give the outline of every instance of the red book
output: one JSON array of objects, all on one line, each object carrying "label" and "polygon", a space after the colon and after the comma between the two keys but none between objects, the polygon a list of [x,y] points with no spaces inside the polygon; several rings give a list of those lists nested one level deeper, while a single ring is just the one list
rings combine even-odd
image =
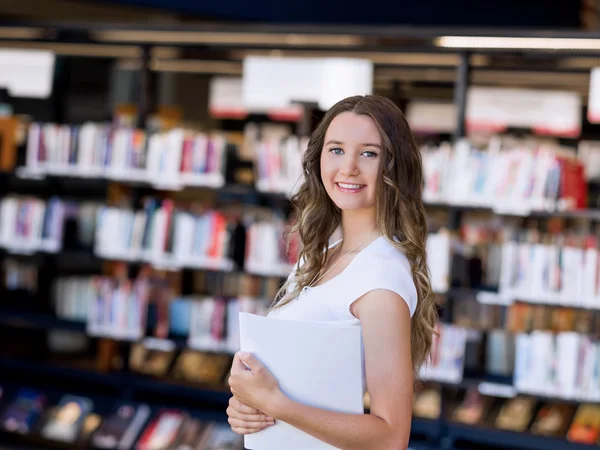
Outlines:
[{"label": "red book", "polygon": [[182,152],[181,167],[181,172],[186,173],[192,172],[193,168],[193,150],[194,140],[188,137],[184,139]]},{"label": "red book", "polygon": [[209,248],[208,256],[212,257],[217,258],[222,256],[222,251],[223,233],[225,233],[227,224],[225,217],[221,213],[214,212],[211,216],[211,231],[210,238],[211,240]]},{"label": "red book", "polygon": [[167,251],[169,247],[169,243],[170,239],[169,238],[171,235],[170,230],[173,225],[174,203],[171,199],[165,199],[162,204],[162,208],[165,213],[166,221],[165,234],[163,238],[163,250]]},{"label": "red book", "polygon": [[161,410],[158,414],[145,428],[136,446],[136,450],[160,450],[172,448],[179,434],[181,428],[187,416],[182,411],[174,410]]}]

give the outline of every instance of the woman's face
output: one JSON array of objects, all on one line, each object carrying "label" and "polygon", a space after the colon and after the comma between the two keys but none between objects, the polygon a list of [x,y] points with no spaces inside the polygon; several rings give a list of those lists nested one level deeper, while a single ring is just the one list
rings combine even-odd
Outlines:
[{"label": "woman's face", "polygon": [[341,210],[355,210],[375,208],[376,200],[375,193],[382,148],[381,137],[373,120],[365,115],[358,115],[353,112],[343,112],[336,116],[332,121],[326,133],[320,161],[322,181],[329,196]]}]

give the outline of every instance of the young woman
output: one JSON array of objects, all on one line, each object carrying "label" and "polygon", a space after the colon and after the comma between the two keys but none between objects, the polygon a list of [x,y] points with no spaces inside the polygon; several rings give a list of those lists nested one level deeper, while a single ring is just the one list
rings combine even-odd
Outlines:
[{"label": "young woman", "polygon": [[[306,178],[292,201],[298,217],[296,227],[302,242],[300,262],[280,291],[269,313],[271,317],[304,321],[360,320],[363,335],[365,387],[370,395],[370,414],[359,415],[334,412],[297,403],[284,395],[273,375],[252,355],[239,352],[235,357],[229,382],[233,396],[227,411],[232,429],[241,434],[257,432],[281,420],[337,448],[348,450],[401,450],[407,447],[410,433],[413,387],[419,368],[426,358],[432,342],[437,312],[430,285],[426,260],[427,223],[421,198],[422,163],[408,124],[399,108],[389,99],[376,96],[356,96],[342,100],[329,110],[311,137],[302,162]],[[340,225],[343,239],[329,246],[330,237]]]}]

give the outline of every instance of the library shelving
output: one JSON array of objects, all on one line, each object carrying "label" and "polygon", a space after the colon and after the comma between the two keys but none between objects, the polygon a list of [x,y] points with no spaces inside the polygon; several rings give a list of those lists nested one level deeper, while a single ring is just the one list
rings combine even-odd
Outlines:
[{"label": "library shelving", "polygon": [[[180,335],[155,336],[156,324],[149,325],[139,342],[128,342],[103,336],[86,336],[87,323],[60,318],[50,306],[50,296],[41,294],[50,290],[50,281],[66,274],[114,276],[114,260],[131,258],[122,254],[111,254],[104,260],[90,248],[83,248],[76,242],[65,242],[63,248],[52,253],[43,248],[19,248],[5,240],[1,258],[15,258],[40,269],[38,294],[31,295],[28,304],[21,298],[0,310],[0,331],[5,330],[4,340],[18,348],[24,332],[41,340],[60,332],[85,336],[86,346],[96,346],[100,356],[75,361],[52,358],[54,351],[10,352],[0,357],[0,386],[13,393],[21,386],[36,386],[51,393],[55,404],[65,392],[92,397],[102,414],[108,414],[118,401],[147,402],[156,410],[162,407],[180,408],[196,416],[224,422],[224,411],[229,395],[223,383],[213,384],[172,378],[172,372],[182,354],[190,349],[188,338]],[[297,163],[265,168],[264,159],[297,154],[304,141],[290,138],[286,146],[264,145],[260,148],[256,184],[240,184],[229,176],[236,163],[232,150],[221,141],[216,162],[199,167],[192,163],[198,155],[208,152],[208,140],[199,134],[187,135],[178,130],[163,136],[145,135],[143,131],[152,92],[141,89],[139,129],[118,130],[115,158],[107,158],[106,148],[89,144],[107,139],[106,128],[93,123],[87,127],[36,125],[30,131],[36,136],[24,150],[20,166],[0,175],[0,187],[3,193],[18,193],[49,201],[54,196],[65,199],[92,200],[121,206],[120,200],[126,198],[128,211],[142,211],[144,195],[168,192],[164,199],[193,187],[228,199],[246,200],[268,206],[286,207],[291,184],[288,175],[299,173]],[[475,425],[460,424],[448,419],[450,405],[445,394],[455,390],[465,391],[475,387],[487,395],[502,398],[515,394],[512,375],[471,374],[466,371],[450,379],[431,376],[441,387],[440,411],[436,418],[413,417],[411,448],[422,450],[490,448],[548,449],[592,449],[598,446],[572,443],[566,440]],[[449,213],[445,226],[452,234],[460,233],[460,218],[473,212],[530,220],[600,221],[599,205],[584,205],[542,190],[531,204],[515,202],[524,198],[507,191],[499,204],[484,201],[461,186],[451,185],[449,189],[458,189],[461,195],[448,199],[435,190],[424,198],[429,210]],[[513,302],[499,300],[502,289],[484,282],[440,284],[436,291],[445,299],[441,320],[450,326],[465,297],[479,297],[480,303],[494,304],[494,295],[502,308],[509,308]],[[415,35],[415,29],[349,30],[341,27],[327,32],[334,34],[359,34],[364,47],[397,53],[394,37],[402,37],[420,46],[440,30],[426,30]],[[450,54],[457,59],[455,93],[458,121],[453,140],[464,143],[467,128],[465,113],[471,65],[490,53],[458,50]],[[108,40],[122,44],[132,44],[112,34],[115,26],[52,24],[54,39],[41,35],[40,40],[68,40],[87,33],[91,45]],[[129,272],[143,271],[148,262],[182,276],[181,283],[191,295],[193,264],[182,264],[146,258],[142,256],[127,264],[127,279],[135,278]],[[290,265],[281,266],[281,254],[271,259],[250,259],[244,271],[279,278],[287,275]],[[136,372],[131,359],[139,344],[160,361],[161,372],[169,372],[168,376]],[[3,432],[2,438],[22,448],[61,448],[59,444],[31,436],[17,436]],[[143,45],[140,75],[147,80],[152,42],[135,41]],[[541,402],[558,400],[575,407],[579,401],[534,394],[525,394]],[[260,32],[255,28],[239,24],[234,28],[223,25],[221,31]],[[199,26],[178,28],[181,33],[204,31],[216,32],[220,30]],[[161,322],[161,301],[153,305],[152,322]],[[51,144],[40,152],[39,137],[45,134]],[[271,31],[306,33],[303,29],[275,29]],[[153,163],[141,171],[142,155]],[[166,27],[152,29],[157,35],[172,31]],[[174,38],[173,45],[194,47]],[[244,255],[238,251],[235,261],[244,263]],[[231,269],[227,266],[207,267],[216,271]],[[171,280],[159,270],[167,286]],[[40,309],[28,310],[33,301]],[[472,336],[462,336],[469,346]],[[547,208],[548,200],[560,200]],[[452,268],[461,263],[453,257]],[[113,195],[124,190],[128,195]]]}]

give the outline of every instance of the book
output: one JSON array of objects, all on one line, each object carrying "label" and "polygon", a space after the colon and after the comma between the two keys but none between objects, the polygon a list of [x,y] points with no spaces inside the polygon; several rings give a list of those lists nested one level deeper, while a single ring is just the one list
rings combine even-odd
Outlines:
[{"label": "book", "polygon": [[484,415],[487,411],[491,403],[490,399],[483,396],[478,392],[477,387],[471,387],[467,389],[465,397],[463,401],[454,411],[452,415],[452,420],[470,425],[475,425],[482,421]]},{"label": "book", "polygon": [[54,408],[52,413],[41,429],[41,435],[45,438],[50,440],[66,442],[74,442],[82,429],[86,418],[93,411],[93,403],[89,398],[66,395],[61,398],[58,405]]},{"label": "book", "polygon": [[17,392],[14,400],[5,409],[0,416],[0,427],[5,430],[10,432],[22,434],[27,434],[31,432],[37,424],[47,403],[47,397],[41,392],[36,390],[21,388]]},{"label": "book", "polygon": [[102,449],[110,449],[127,450],[131,448],[150,415],[150,409],[147,405],[141,404],[137,405],[129,403],[123,403],[109,416],[93,434],[90,440],[91,445],[95,448]]},{"label": "book", "polygon": [[182,426],[186,420],[187,416],[184,412],[177,410],[164,409],[159,411],[155,417],[147,424],[135,447],[136,450],[162,450],[173,447],[179,435]]},{"label": "book", "polygon": [[189,350],[184,350],[177,359],[173,371],[173,375],[178,378],[198,383],[217,384],[223,380],[231,365],[232,357],[227,355],[211,353],[206,353]]},{"label": "book", "polygon": [[[214,427],[214,423],[201,421],[195,418],[188,418],[184,423],[182,427],[176,444],[174,444],[174,450],[202,450],[206,448],[211,435],[211,431]],[[238,440],[243,439],[239,435]]]},{"label": "book", "polygon": [[597,442],[600,436],[600,405],[582,404],[578,408],[572,423],[568,430],[567,437],[568,440],[574,442],[593,445]]},{"label": "book", "polygon": [[228,424],[216,423],[210,428],[206,443],[200,450],[244,450],[244,441],[243,437],[233,432]]},{"label": "book", "polygon": [[551,403],[541,407],[537,414],[534,422],[531,428],[531,433],[537,435],[550,436],[558,438],[564,438],[575,412],[573,406],[557,403]]},{"label": "book", "polygon": [[428,388],[416,394],[415,394],[413,402],[413,414],[418,417],[429,419],[436,419],[440,417],[441,409],[441,394],[438,389]]},{"label": "book", "polygon": [[495,426],[498,428],[518,432],[522,432],[527,429],[532,418],[536,402],[532,397],[518,396],[503,403],[495,420]]},{"label": "book", "polygon": [[[364,414],[361,328],[358,321],[344,322],[311,323],[262,317],[246,313],[240,313],[240,345],[242,351],[250,352],[270,370],[277,379],[283,392],[297,401],[317,407],[352,414]],[[262,450],[299,449],[332,449],[333,447],[282,421],[278,421],[275,425],[259,432],[244,436],[244,444],[249,449]],[[310,368],[319,367],[318,372]]]}]

